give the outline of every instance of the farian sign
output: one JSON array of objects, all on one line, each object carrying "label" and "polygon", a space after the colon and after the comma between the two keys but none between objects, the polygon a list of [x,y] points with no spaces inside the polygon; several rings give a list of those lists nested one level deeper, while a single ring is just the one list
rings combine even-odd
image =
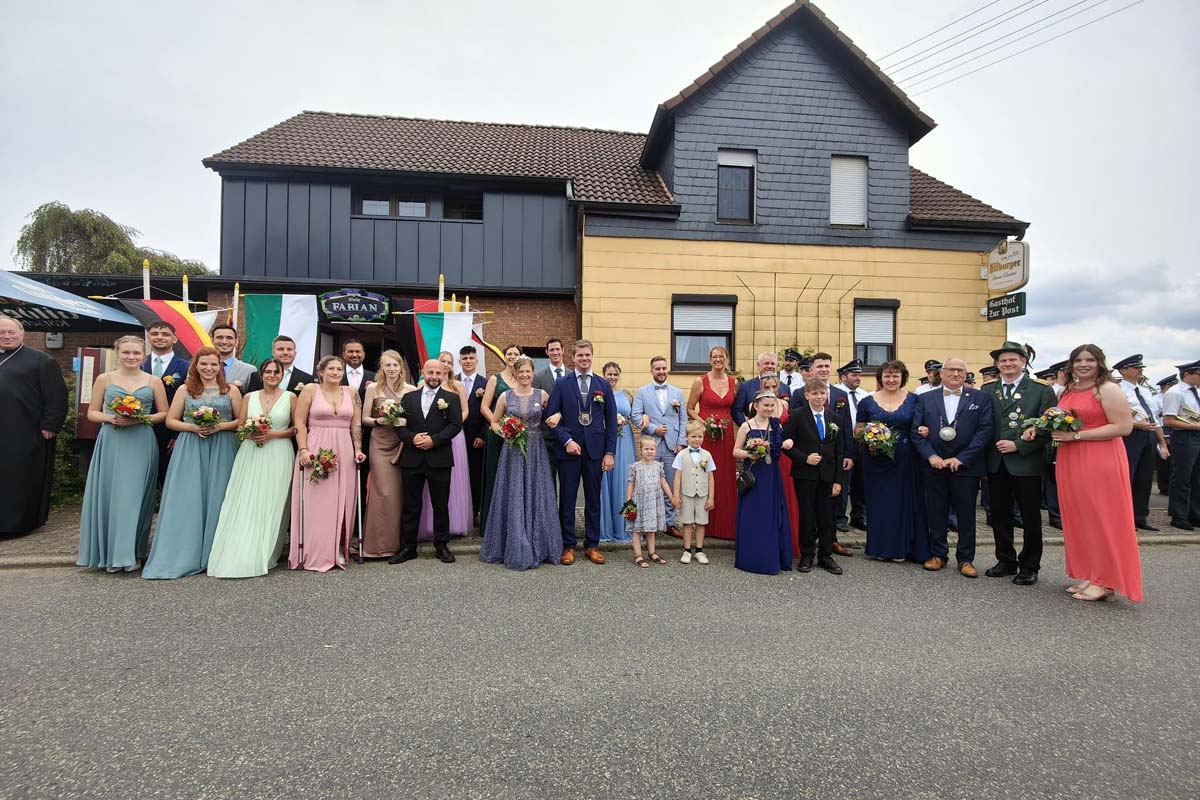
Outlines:
[{"label": "farian sign", "polygon": [[387,320],[390,310],[390,300],[383,295],[355,289],[342,289],[320,295],[320,304],[325,317],[332,323],[383,324]]},{"label": "farian sign", "polygon": [[1021,241],[1010,241],[1006,239],[1001,241],[988,255],[987,274],[988,288],[989,292],[1009,292],[1023,288],[1029,280],[1029,252],[1028,243]]}]

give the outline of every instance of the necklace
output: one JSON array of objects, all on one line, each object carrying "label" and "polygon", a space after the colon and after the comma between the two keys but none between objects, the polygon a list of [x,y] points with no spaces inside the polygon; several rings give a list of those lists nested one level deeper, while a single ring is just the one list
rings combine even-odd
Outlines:
[{"label": "necklace", "polygon": [[20,345],[10,353],[2,360],[0,360],[0,366],[3,366],[9,360],[14,356],[23,348],[23,344]]}]

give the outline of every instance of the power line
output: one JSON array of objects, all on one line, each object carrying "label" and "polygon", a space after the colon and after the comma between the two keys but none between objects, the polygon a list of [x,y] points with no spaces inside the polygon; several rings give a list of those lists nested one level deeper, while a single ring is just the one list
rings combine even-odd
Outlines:
[{"label": "power line", "polygon": [[1024,0],[1026,1],[963,32],[954,35],[887,67],[888,70],[896,70],[906,65],[911,66],[911,62],[934,49],[951,42],[959,44],[975,37],[996,26],[991,24],[999,20],[999,24],[1003,24],[1043,5],[1050,0]]},{"label": "power line", "polygon": [[[1043,18],[981,45],[973,51],[968,51],[936,64],[899,80],[904,82],[913,81],[913,85],[925,82],[1005,48],[1020,42],[1011,42],[989,49],[984,49],[997,42],[1001,41],[1073,8],[1089,2],[1093,4],[1052,22],[1037,28],[1027,35],[1031,37],[1044,30],[1061,24],[1072,18],[1095,9],[1110,0],[1077,0],[1079,1]],[[915,81],[913,79],[930,72],[972,54],[973,52],[979,53],[956,65]]]},{"label": "power line", "polygon": [[897,49],[883,56],[879,60],[880,62],[954,25],[972,16],[1001,1],[1002,0],[992,0],[990,2],[972,12],[920,37]]},{"label": "power line", "polygon": [[997,60],[933,86],[925,88],[912,94],[918,95],[937,89],[1011,59],[1016,56],[1050,43],[1058,39],[1089,26],[1142,3],[1146,0],[1136,0],[1129,4],[1104,15],[1031,46],[1023,49]]}]

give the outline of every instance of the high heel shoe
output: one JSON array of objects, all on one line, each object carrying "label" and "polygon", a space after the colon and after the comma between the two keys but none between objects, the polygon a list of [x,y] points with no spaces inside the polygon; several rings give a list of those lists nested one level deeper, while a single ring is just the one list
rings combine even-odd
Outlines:
[{"label": "high heel shoe", "polygon": [[1076,594],[1084,591],[1091,586],[1091,582],[1088,578],[1081,581],[1066,588],[1066,592],[1070,594]]},{"label": "high heel shoe", "polygon": [[1098,589],[1100,593],[1096,594],[1090,593],[1086,590],[1071,595],[1074,599],[1086,602],[1114,602],[1116,598],[1114,589],[1106,589],[1096,586],[1089,586],[1089,589]]}]

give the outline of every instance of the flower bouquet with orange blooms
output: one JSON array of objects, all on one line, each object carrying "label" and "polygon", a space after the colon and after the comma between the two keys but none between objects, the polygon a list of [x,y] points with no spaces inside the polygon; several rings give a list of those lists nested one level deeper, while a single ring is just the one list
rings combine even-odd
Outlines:
[{"label": "flower bouquet with orange blooms", "polygon": [[150,416],[141,401],[132,395],[126,395],[116,398],[107,405],[108,410],[117,416],[141,422],[150,425]]},{"label": "flower bouquet with orange blooms", "polygon": [[[271,424],[269,418],[265,415],[260,414],[255,416],[249,417],[236,431],[236,437],[239,443],[244,442],[252,436],[256,434],[263,434],[268,433],[271,429]],[[263,442],[256,442],[256,447],[263,447]]]},{"label": "flower bouquet with orange blooms", "polygon": [[193,424],[203,428],[213,428],[222,422],[222,416],[218,410],[210,406],[205,405],[197,408],[192,411],[189,416]]},{"label": "flower bouquet with orange blooms", "polygon": [[[1024,428],[1032,428],[1045,432],[1053,432],[1057,431],[1074,432],[1082,429],[1083,424],[1077,413],[1073,410],[1057,406],[1051,406],[1041,416],[1024,422]],[[1055,448],[1059,447],[1061,443],[1054,440],[1051,445]]]},{"label": "flower bouquet with orange blooms", "polygon": [[873,421],[865,423],[864,427],[855,434],[856,441],[865,446],[870,453],[877,456],[882,455],[894,460],[895,456],[896,437],[894,431],[887,425],[881,422]]},{"label": "flower bouquet with orange blooms", "polygon": [[338,465],[337,459],[333,451],[327,448],[321,448],[316,453],[310,465],[311,471],[310,482],[315,484],[326,478],[337,469]]}]

